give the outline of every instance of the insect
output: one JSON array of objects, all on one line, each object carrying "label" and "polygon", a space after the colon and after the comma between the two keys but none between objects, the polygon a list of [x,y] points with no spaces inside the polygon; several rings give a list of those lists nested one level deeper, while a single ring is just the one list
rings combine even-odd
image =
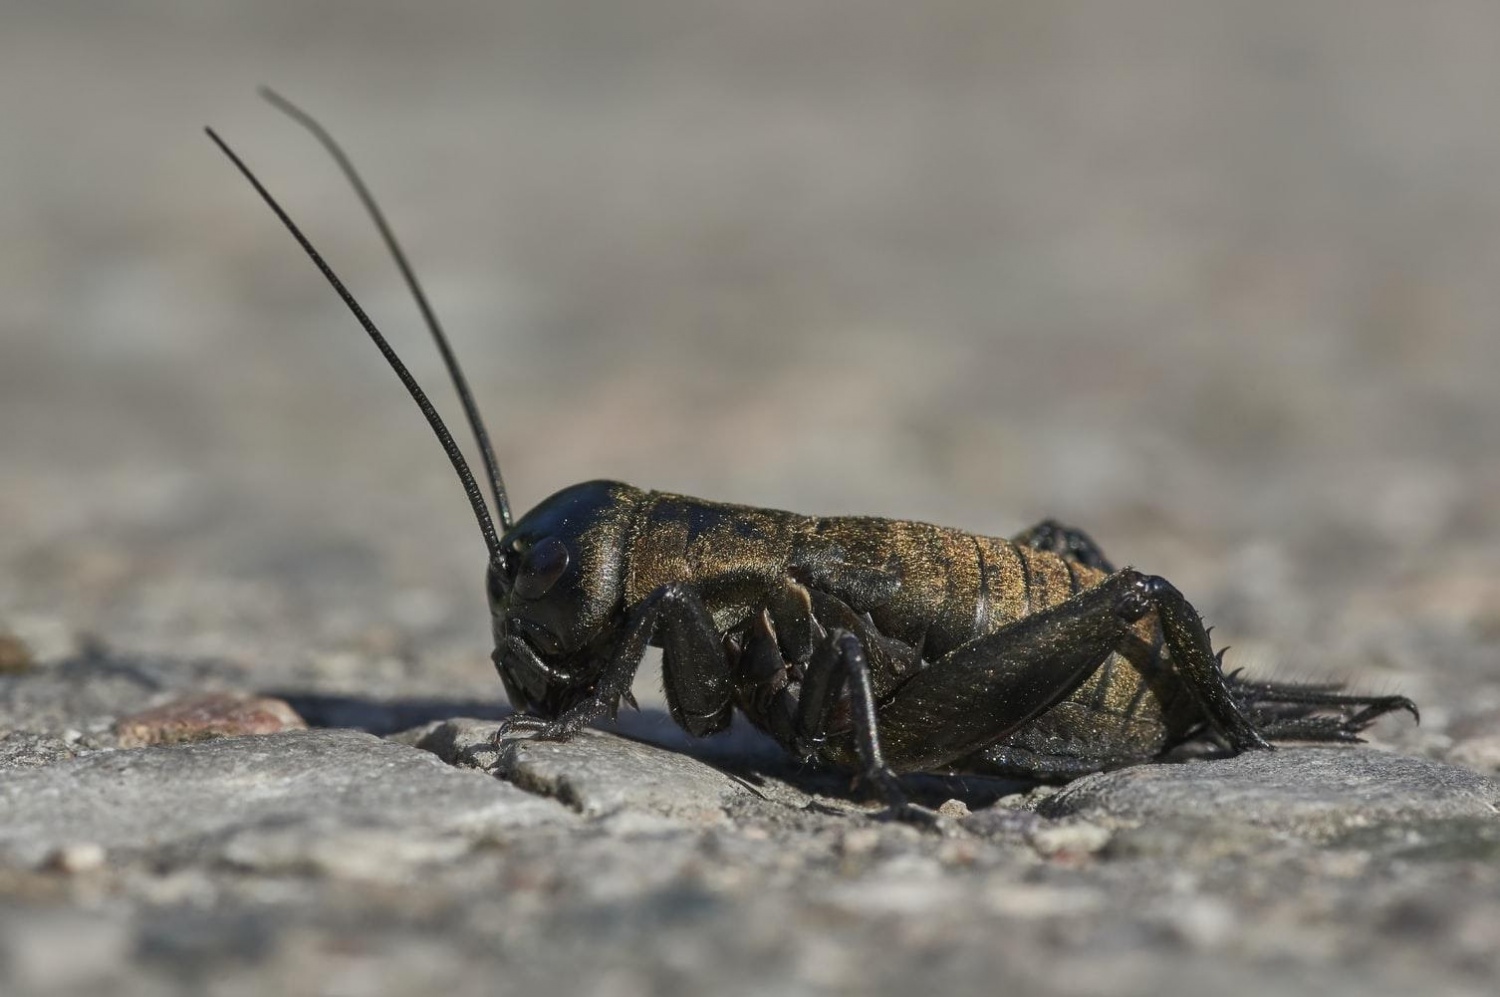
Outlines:
[{"label": "insect", "polygon": [[211,128],[208,134],[264,199],[381,350],[435,431],[467,494],[485,543],[495,665],[515,711],[501,731],[563,740],[631,698],[630,686],[648,645],[661,647],[664,695],[673,721],[695,737],[723,730],[737,711],[796,757],[851,768],[885,801],[888,815],[910,818],[928,814],[906,800],[897,775],[920,770],[1058,779],[1155,759],[1189,739],[1207,735],[1232,752],[1269,749],[1273,740],[1352,741],[1380,715],[1418,708],[1405,696],[1349,696],[1338,685],[1255,681],[1224,672],[1199,615],[1172,583],[1129,567],[1117,570],[1086,534],[1049,520],[1006,540],[916,522],[859,516],[821,517],[702,500],[601,480],[564,488],[515,520],[488,435],[462,371],[404,253],[351,161],[323,127],[285,99],[264,90],[267,98],[310,130],[336,159],[384,238],[445,360],[483,460],[498,530],[480,486],[439,414],[362,308],[266,188]]}]

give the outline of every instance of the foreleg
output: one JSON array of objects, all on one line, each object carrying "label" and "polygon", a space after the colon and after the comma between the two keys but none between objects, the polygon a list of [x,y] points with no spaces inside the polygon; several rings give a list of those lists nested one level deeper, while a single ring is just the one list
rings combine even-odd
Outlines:
[{"label": "foreleg", "polygon": [[726,728],[732,713],[730,668],[712,621],[698,593],[685,584],[669,584],[655,590],[631,615],[623,636],[588,696],[553,720],[514,714],[501,725],[500,736],[516,731],[532,731],[544,739],[566,739],[607,711],[614,715],[621,698],[627,696],[648,645],[656,640],[663,648],[663,679],[670,712],[679,725],[695,736],[704,736]]}]

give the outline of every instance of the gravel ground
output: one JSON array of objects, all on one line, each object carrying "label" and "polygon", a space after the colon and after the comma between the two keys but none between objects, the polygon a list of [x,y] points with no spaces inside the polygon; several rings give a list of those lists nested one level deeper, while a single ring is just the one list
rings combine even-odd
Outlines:
[{"label": "gravel ground", "polygon": [[[1499,11],[1466,3],[670,3],[118,3],[101,10],[19,0],[0,10],[0,629],[0,990],[9,995],[92,993],[752,993],[1490,993],[1500,966],[1500,334]],[[264,82],[307,104],[345,140],[408,242],[489,416],[517,508],[593,476],[797,511],[906,516],[1004,536],[1048,515],[1084,525],[1116,560],[1167,576],[1196,603],[1237,668],[1410,694],[1423,718],[1382,720],[1369,747],[1126,770],[1053,791],[988,780],[916,779],[916,796],[952,807],[953,837],[868,821],[841,775],[797,770],[749,731],[691,743],[666,720],[653,669],[637,682],[644,711],[568,744],[487,748],[504,699],[489,662],[481,546],[443,454],[340,305],[198,129],[211,122],[260,170],[435,391],[443,376],[378,240],[318,147],[253,95]]]}]

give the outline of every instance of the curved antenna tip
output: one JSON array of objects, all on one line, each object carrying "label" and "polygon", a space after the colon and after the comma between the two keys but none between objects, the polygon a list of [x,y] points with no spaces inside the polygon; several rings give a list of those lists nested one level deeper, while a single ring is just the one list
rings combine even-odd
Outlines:
[{"label": "curved antenna tip", "polygon": [[491,439],[467,379],[430,302],[398,239],[354,164],[328,130],[308,112],[267,86],[261,85],[257,91],[264,99],[308,130],[331,156],[350,184],[388,249],[411,294],[447,369],[479,449],[501,529],[508,530],[513,524],[513,516]]},{"label": "curved antenna tip", "polygon": [[285,110],[298,110],[292,102],[270,86],[263,84],[256,87],[257,96]]},{"label": "curved antenna tip", "polygon": [[244,162],[211,127],[205,126],[205,132],[251,185],[341,299],[382,355],[422,412],[447,455],[466,493],[492,560],[500,555],[500,540],[481,491],[461,451],[432,403],[362,307],[297,225]]}]

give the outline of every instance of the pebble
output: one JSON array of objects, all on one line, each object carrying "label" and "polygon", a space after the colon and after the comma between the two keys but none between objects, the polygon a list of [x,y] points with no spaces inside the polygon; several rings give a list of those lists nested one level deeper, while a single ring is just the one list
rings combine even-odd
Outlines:
[{"label": "pebble", "polygon": [[60,846],[46,858],[45,868],[71,875],[93,872],[103,867],[107,858],[106,850],[100,844],[89,842],[78,842]]},{"label": "pebble", "polygon": [[33,666],[34,660],[29,648],[21,639],[8,633],[0,632],[0,673],[25,671]]},{"label": "pebble", "polygon": [[232,693],[207,693],[179,698],[164,704],[123,717],[114,724],[119,746],[128,748],[188,742],[217,737],[270,734],[290,730],[306,729],[307,725],[289,704],[279,699]]},{"label": "pebble", "polygon": [[1109,843],[1112,833],[1108,828],[1084,820],[1039,826],[1030,832],[1029,841],[1036,851],[1046,857],[1085,856],[1099,852]]}]

